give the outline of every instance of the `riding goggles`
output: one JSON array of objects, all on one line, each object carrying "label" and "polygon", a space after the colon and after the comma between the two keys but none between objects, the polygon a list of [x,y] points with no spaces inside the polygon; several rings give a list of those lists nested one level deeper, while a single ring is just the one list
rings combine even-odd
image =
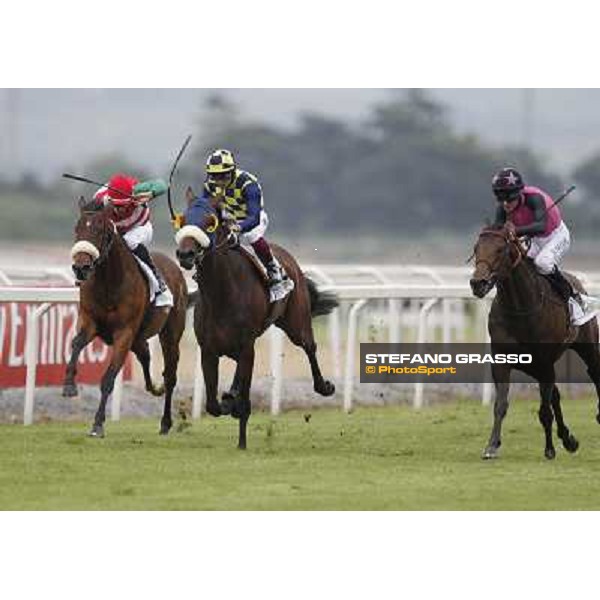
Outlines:
[{"label": "riding goggles", "polygon": [[520,195],[520,191],[495,190],[494,193],[498,202],[512,202],[519,199]]}]

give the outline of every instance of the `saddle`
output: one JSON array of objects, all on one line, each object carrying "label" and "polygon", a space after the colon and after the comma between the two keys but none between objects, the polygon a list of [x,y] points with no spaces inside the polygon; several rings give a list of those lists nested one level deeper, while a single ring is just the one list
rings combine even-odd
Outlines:
[{"label": "saddle", "polygon": [[241,253],[243,255],[247,258],[254,267],[260,276],[266,287],[269,280],[268,274],[266,268],[256,254],[252,246],[239,243],[237,247]]},{"label": "saddle", "polygon": [[560,303],[564,308],[569,326],[567,336],[565,342],[570,343],[574,341],[578,334],[579,327],[594,317],[596,313],[590,313],[586,315],[583,310],[584,303],[581,299],[588,298],[576,277],[567,272],[562,272],[555,268],[555,271],[549,275],[541,275],[550,285],[551,293],[550,298],[552,301]]},{"label": "saddle", "polygon": [[256,254],[252,246],[244,244],[238,244],[237,248],[243,256],[247,258],[261,277],[265,290],[270,297],[270,312],[266,326],[267,327],[283,315],[290,293],[294,287],[294,282],[289,277],[281,265],[283,279],[282,283],[283,289],[283,294],[273,298],[273,290],[269,286],[269,277],[266,268]]},{"label": "saddle", "polygon": [[240,251],[251,263],[259,273],[262,279],[266,289],[269,293],[271,297],[271,302],[275,303],[288,297],[289,293],[294,289],[294,283],[285,271],[284,267],[279,262],[282,275],[282,282],[279,287],[278,294],[274,295],[274,288],[269,287],[270,281],[266,268],[256,254],[252,246],[244,244],[239,244],[238,247]]}]

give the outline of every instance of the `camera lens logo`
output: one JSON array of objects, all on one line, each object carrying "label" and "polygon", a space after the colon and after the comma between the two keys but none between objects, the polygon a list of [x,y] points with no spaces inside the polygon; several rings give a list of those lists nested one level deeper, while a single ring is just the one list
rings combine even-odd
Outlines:
[{"label": "camera lens logo", "polygon": [[373,365],[367,365],[365,368],[365,373],[369,374],[373,374],[376,373],[376,367]]}]

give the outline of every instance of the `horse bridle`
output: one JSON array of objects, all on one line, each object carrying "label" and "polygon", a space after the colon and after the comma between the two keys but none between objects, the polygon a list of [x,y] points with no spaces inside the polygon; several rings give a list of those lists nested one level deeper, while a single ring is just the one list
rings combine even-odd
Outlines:
[{"label": "horse bridle", "polygon": [[[112,236],[110,231],[110,227],[105,224],[103,230],[99,255],[97,258],[92,260],[91,266],[92,271],[106,259],[114,242],[116,230],[116,226],[112,220],[108,219],[107,220],[112,226]],[[84,214],[96,215],[98,211],[86,211]]]},{"label": "horse bridle", "polygon": [[[202,263],[208,254],[215,254],[225,247],[235,247],[238,243],[238,239],[236,234],[230,230],[226,236],[217,244],[211,244],[211,246],[202,252],[197,252],[193,261],[197,271],[199,269]],[[214,219],[214,225],[206,229],[206,233],[213,233],[218,229],[220,222],[216,214],[211,215]]]},{"label": "horse bridle", "polygon": [[[517,236],[507,234],[506,230],[486,229],[480,233],[480,237],[484,235],[488,235],[502,238],[507,242],[505,254],[510,259],[511,248],[516,248],[517,252],[516,257],[508,269],[508,272],[512,271],[527,255],[527,251],[523,246]],[[492,278],[497,279],[498,270],[494,270],[488,260],[484,259],[476,259],[475,263],[476,269],[478,264],[482,264],[486,265]],[[473,255],[476,255],[475,250]],[[479,242],[475,245],[477,246]]]}]

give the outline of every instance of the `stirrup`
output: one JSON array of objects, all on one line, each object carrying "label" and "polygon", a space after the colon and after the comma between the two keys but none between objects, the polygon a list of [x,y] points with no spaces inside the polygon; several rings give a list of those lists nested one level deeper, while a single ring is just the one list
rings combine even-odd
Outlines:
[{"label": "stirrup", "polygon": [[270,302],[272,303],[283,299],[294,289],[295,285],[293,279],[288,278],[283,280],[276,285],[271,287],[269,291],[270,298]]},{"label": "stirrup", "polygon": [[[580,326],[586,323],[598,315],[599,311],[598,307],[591,297],[587,296],[584,298],[580,298],[581,301],[576,300],[575,297],[569,300],[569,310],[572,324],[576,326]],[[588,302],[585,298],[591,298]]]},{"label": "stirrup", "polygon": [[283,282],[283,278],[281,272],[277,272],[279,273],[268,273],[268,278],[269,276],[268,283],[269,287],[273,287],[274,286],[282,283]]},{"label": "stirrup", "polygon": [[266,267],[268,278],[268,283],[270,287],[283,282],[284,277],[284,272],[282,267],[276,259],[273,259]]}]

